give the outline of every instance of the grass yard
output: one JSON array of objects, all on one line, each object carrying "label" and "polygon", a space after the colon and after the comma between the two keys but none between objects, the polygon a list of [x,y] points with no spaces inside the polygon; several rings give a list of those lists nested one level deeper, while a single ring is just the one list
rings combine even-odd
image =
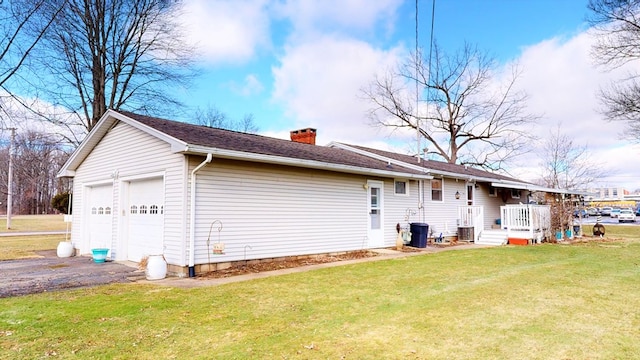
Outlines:
[{"label": "grass yard", "polygon": [[[567,245],[510,246],[448,252],[330,268],[208,288],[178,289],[156,285],[124,284],[4,299],[0,299],[0,359],[27,359],[51,357],[62,359],[159,359],[431,359],[638,359],[640,353],[640,236],[634,233],[625,239]],[[613,237],[619,231],[609,227],[608,235]]]},{"label": "grass yard", "polygon": [[49,231],[66,231],[67,225],[64,221],[64,215],[15,215],[11,217],[11,229],[6,229],[7,221],[6,216],[0,217],[0,233],[13,232]]},{"label": "grass yard", "polygon": [[0,236],[0,260],[8,260],[35,257],[39,256],[34,251],[56,249],[59,242],[65,240],[65,235],[34,235],[30,236]]}]

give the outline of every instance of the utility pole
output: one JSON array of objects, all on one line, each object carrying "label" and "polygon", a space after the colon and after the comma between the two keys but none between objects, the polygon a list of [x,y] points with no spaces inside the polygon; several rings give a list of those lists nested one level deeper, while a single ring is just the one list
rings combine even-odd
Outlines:
[{"label": "utility pole", "polygon": [[5,130],[11,130],[11,135],[9,149],[9,165],[8,174],[7,197],[7,215],[6,228],[11,229],[12,206],[13,178],[13,151],[15,139],[15,134],[16,128],[6,128]]}]

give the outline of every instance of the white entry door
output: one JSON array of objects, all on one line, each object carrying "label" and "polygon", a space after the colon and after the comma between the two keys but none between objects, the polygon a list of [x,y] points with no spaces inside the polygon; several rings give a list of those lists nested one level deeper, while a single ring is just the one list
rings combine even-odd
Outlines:
[{"label": "white entry door", "polygon": [[88,225],[87,232],[89,239],[88,243],[89,249],[98,248],[107,248],[111,249],[112,243],[112,229],[113,225],[112,218],[113,190],[112,184],[86,187],[88,202],[87,220]]},{"label": "white entry door", "polygon": [[163,239],[164,219],[164,183],[163,178],[154,178],[152,179],[137,180],[129,182],[127,195],[128,199],[127,230],[127,259],[132,261],[139,262],[144,255],[158,255],[163,253],[163,249],[164,243]]},{"label": "white entry door", "polygon": [[381,247],[384,243],[384,232],[383,193],[384,182],[379,181],[367,180],[368,212],[368,244],[370,248]]}]

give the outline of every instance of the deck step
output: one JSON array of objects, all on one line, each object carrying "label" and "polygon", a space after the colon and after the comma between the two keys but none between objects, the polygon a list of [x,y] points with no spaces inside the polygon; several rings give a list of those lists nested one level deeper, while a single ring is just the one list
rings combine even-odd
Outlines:
[{"label": "deck step", "polygon": [[474,243],[484,245],[493,245],[498,246],[507,244],[508,240],[507,232],[503,230],[483,230],[480,234],[479,239]]}]

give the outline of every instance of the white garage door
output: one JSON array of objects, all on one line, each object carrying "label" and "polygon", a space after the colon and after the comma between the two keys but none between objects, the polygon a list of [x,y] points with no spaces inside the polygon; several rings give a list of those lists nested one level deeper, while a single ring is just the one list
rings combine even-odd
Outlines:
[{"label": "white garage door", "polygon": [[95,186],[87,188],[88,202],[89,206],[88,213],[88,225],[89,243],[90,249],[97,248],[111,248],[112,242],[112,219],[113,189],[111,184],[107,185]]},{"label": "white garage door", "polygon": [[164,190],[162,177],[129,182],[128,200],[129,206],[127,248],[127,256],[128,260],[139,262],[143,256],[148,255],[163,254],[163,238]]}]

